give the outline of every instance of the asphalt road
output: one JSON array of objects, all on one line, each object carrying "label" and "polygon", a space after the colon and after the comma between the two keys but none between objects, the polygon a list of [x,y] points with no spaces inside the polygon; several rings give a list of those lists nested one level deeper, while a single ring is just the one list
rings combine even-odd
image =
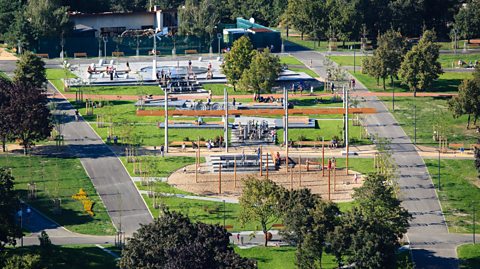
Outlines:
[{"label": "asphalt road", "polygon": [[[57,94],[57,111],[60,113],[66,113],[68,117],[63,131],[64,139],[70,150],[70,154],[80,159],[80,160],[102,200],[115,227],[130,235],[140,227],[140,224],[145,224],[150,223],[153,219],[146,205],[123,165],[111,149],[106,145],[102,141],[93,130],[88,123],[82,120],[75,121],[74,116],[74,109],[68,101],[62,98]],[[53,86],[49,84],[49,90],[54,90]]]},{"label": "asphalt road", "polygon": [[[367,116],[365,122],[368,132],[390,140],[393,158],[398,166],[398,182],[400,189],[400,197],[402,204],[413,216],[407,235],[412,249],[413,260],[418,268],[458,268],[458,261],[456,251],[456,246],[462,243],[471,242],[471,236],[458,234],[449,234],[435,188],[423,160],[417,152],[411,140],[406,134],[392,115],[378,98],[374,96],[364,96],[361,106],[377,108],[377,114]],[[323,63],[324,55],[311,51],[291,53],[307,65],[313,62],[313,68],[321,77],[325,77],[326,72]],[[366,87],[357,81],[355,92],[363,93],[367,91]]]}]

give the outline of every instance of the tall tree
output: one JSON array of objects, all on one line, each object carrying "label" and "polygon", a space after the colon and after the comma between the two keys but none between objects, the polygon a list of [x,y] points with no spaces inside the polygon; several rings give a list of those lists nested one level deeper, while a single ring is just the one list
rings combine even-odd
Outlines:
[{"label": "tall tree", "polygon": [[310,189],[301,189],[299,190],[286,191],[281,200],[281,205],[285,228],[282,232],[283,238],[291,244],[297,247],[296,254],[296,263],[299,268],[316,268],[315,264],[321,264],[322,255],[326,242],[327,234],[333,231],[338,221],[339,212],[338,208],[335,204],[322,201],[318,196],[311,194]]},{"label": "tall tree", "polygon": [[413,90],[415,98],[418,90],[424,90],[431,86],[434,80],[438,79],[439,75],[443,73],[440,62],[438,61],[439,55],[439,45],[435,44],[436,36],[433,31],[428,30],[424,32],[418,44],[413,47],[405,56],[401,65],[399,72],[402,82],[409,87],[412,92]]},{"label": "tall tree", "polygon": [[304,34],[308,34],[312,35],[315,39],[320,40],[320,38],[325,37],[325,31],[327,31],[327,9],[325,1],[317,0],[310,1],[308,0],[289,0],[285,14],[285,19],[288,25],[293,26],[296,30],[300,31],[302,40]]},{"label": "tall tree", "polygon": [[396,251],[400,245],[399,240],[406,232],[409,225],[408,221],[411,217],[407,210],[401,207],[400,202],[395,196],[394,189],[392,185],[387,181],[385,177],[377,174],[372,174],[367,177],[362,187],[355,190],[353,197],[357,203],[352,210],[344,214],[342,222],[344,226],[335,231],[333,238],[333,245],[339,247],[336,251],[343,249],[348,261],[356,264],[356,268],[394,268],[396,260]]},{"label": "tall tree", "polygon": [[21,10],[23,5],[22,1],[20,0],[0,0],[0,36],[6,33],[10,26],[14,20],[16,11]]},{"label": "tall tree", "polygon": [[14,128],[12,131],[14,137],[20,140],[24,148],[24,153],[27,154],[29,148],[36,142],[48,138],[53,127],[51,121],[51,115],[49,110],[47,107],[47,98],[43,90],[21,82],[17,82],[13,84],[10,107],[14,113],[12,116],[12,120],[15,124]]},{"label": "tall tree", "polygon": [[244,72],[249,68],[253,55],[253,48],[252,44],[247,36],[243,36],[235,41],[230,52],[226,53],[224,57],[224,62],[221,66],[224,73],[229,83],[233,85],[235,91],[236,89],[236,85],[238,81],[241,77]]},{"label": "tall tree", "polygon": [[469,129],[470,125],[471,116],[475,117],[474,118],[474,125],[480,115],[480,67],[477,67],[473,79],[466,79],[459,85],[458,90],[458,95],[453,97],[448,103],[449,107],[452,112],[454,117],[459,117],[463,115],[468,115],[466,128]]},{"label": "tall tree", "polygon": [[337,38],[343,42],[343,45],[345,45],[345,41],[355,39],[359,37],[361,23],[362,21],[362,14],[358,10],[360,2],[359,0],[328,0],[326,3],[328,11],[328,26],[327,28],[328,36]]},{"label": "tall tree", "polygon": [[[475,147],[474,149],[475,163],[475,167],[477,171],[478,175],[478,178],[480,178],[480,149],[479,147]],[[480,139],[479,140],[478,138],[477,143],[480,144]]]},{"label": "tall tree", "polygon": [[382,78],[383,82],[383,89],[386,90],[385,80],[389,75],[392,82],[394,77],[396,77],[399,69],[401,65],[405,49],[405,41],[400,32],[389,30],[377,38],[378,48],[374,52],[372,57],[364,64],[365,70],[368,74],[377,78]]},{"label": "tall tree", "polygon": [[222,7],[219,0],[187,0],[184,6],[179,11],[180,21],[179,32],[184,35],[189,35],[201,37],[208,36],[211,43],[213,41],[216,30],[221,18],[221,9]]},{"label": "tall tree", "polygon": [[11,81],[10,81],[5,78],[0,77],[0,115],[2,115],[0,118],[0,138],[2,145],[2,149],[4,153],[6,150],[6,144],[9,140],[13,138],[12,130],[14,129],[15,123],[12,119],[12,115],[16,112],[11,109],[10,103],[12,92],[12,85]]},{"label": "tall tree", "polygon": [[23,9],[16,11],[14,19],[9,26],[8,30],[5,34],[5,40],[9,48],[15,48],[19,47],[23,50],[28,49],[33,49],[36,44],[36,35],[32,26],[28,20],[24,15]]},{"label": "tall tree", "polygon": [[160,217],[147,225],[142,225],[140,229],[129,239],[122,253],[120,263],[120,268],[128,269],[139,268],[190,268],[194,269],[207,268],[256,268],[252,261],[241,257],[235,253],[229,242],[229,234],[223,227],[201,223],[192,223],[189,218],[179,213],[173,212],[163,209]]},{"label": "tall tree", "polygon": [[243,190],[242,195],[239,200],[239,203],[241,208],[240,215],[240,219],[242,223],[246,223],[250,221],[254,221],[259,223],[264,234],[265,241],[263,245],[267,246],[268,239],[267,234],[275,222],[279,220],[280,214],[279,210],[280,202],[280,198],[284,189],[280,186],[276,185],[273,181],[265,179],[259,179],[252,177],[248,177],[243,180]]},{"label": "tall tree", "polygon": [[469,40],[472,38],[480,37],[480,18],[479,14],[480,6],[480,0],[469,0],[460,8],[458,12],[455,16],[455,25],[458,29],[461,37]]},{"label": "tall tree", "polygon": [[45,64],[39,57],[32,53],[27,51],[20,58],[17,62],[16,68],[14,72],[14,81],[21,83],[27,86],[31,86],[33,88],[44,89],[47,81],[46,77]]},{"label": "tall tree", "polygon": [[14,190],[14,178],[6,168],[0,167],[0,251],[3,250],[6,244],[11,244],[15,245],[15,239],[21,237],[21,231],[19,226],[16,221],[16,212],[19,210],[20,206],[19,200]]},{"label": "tall tree", "polygon": [[72,26],[67,13],[69,7],[61,6],[59,0],[38,0],[34,1],[28,1],[24,16],[26,16],[32,27],[37,38],[46,37],[61,37],[62,33],[67,33],[72,27]]},{"label": "tall tree", "polygon": [[271,54],[268,48],[261,52],[253,51],[253,55],[252,60],[248,69],[244,71],[239,82],[240,87],[246,90],[250,90],[257,93],[266,92],[270,92],[276,81],[281,71],[281,66],[280,61],[278,56]]}]

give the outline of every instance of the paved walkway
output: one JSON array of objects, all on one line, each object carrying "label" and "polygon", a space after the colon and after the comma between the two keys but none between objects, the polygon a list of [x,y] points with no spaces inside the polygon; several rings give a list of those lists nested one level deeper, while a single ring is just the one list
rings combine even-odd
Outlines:
[{"label": "paved walkway", "polygon": [[[471,241],[471,236],[448,233],[447,227],[437,195],[423,160],[409,138],[392,115],[378,98],[374,96],[365,96],[362,106],[376,108],[378,113],[368,116],[365,121],[369,133],[376,134],[390,140],[394,159],[398,166],[398,182],[401,190],[400,197],[402,204],[413,216],[407,235],[411,245],[413,258],[417,268],[458,268],[456,249],[457,244]],[[296,53],[293,55],[306,64],[313,58],[313,70],[320,74],[325,73],[323,66],[323,54],[309,51]],[[357,83],[357,93],[363,94],[368,91],[364,85]]]},{"label": "paved walkway", "polygon": [[[117,229],[120,229],[130,235],[140,227],[140,224],[146,224],[152,221],[152,217],[145,203],[123,165],[111,149],[106,145],[102,141],[88,124],[82,120],[78,121],[74,121],[74,110],[70,103],[65,99],[61,98],[56,98],[57,110],[67,114],[68,118],[64,128],[64,133],[65,141],[72,155],[79,158],[87,173],[91,179],[105,206],[112,221]],[[54,91],[53,86],[49,84],[49,90]]]}]

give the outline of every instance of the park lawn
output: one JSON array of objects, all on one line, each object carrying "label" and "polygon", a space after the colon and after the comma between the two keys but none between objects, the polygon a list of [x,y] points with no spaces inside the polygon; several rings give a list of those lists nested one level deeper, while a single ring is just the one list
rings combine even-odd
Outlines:
[{"label": "park lawn", "polygon": [[[289,36],[288,39],[284,39],[284,43],[287,50],[289,46],[295,46],[295,45],[304,47],[312,50],[321,51],[328,51],[328,42],[323,40],[319,42],[313,40],[306,35],[305,35],[303,41],[300,36]],[[353,45],[358,49],[360,46],[360,42],[350,41],[346,41],[345,43],[345,47],[343,47],[343,42],[339,41],[338,43],[337,41],[337,51],[351,51],[349,46]]]},{"label": "park lawn", "polygon": [[304,65],[301,61],[296,58],[296,57],[288,55],[288,56],[279,56],[281,64],[292,65]]},{"label": "park lawn", "polygon": [[[425,92],[435,92],[450,93],[454,93],[458,91],[458,87],[464,79],[468,79],[472,78],[472,73],[464,72],[448,72],[440,75],[439,79],[433,82],[433,85]],[[383,88],[382,79],[377,86],[376,79],[368,75],[358,72],[354,73],[350,71],[350,73],[357,79],[366,87],[371,91],[376,92],[380,92],[384,91]],[[394,86],[395,92],[408,92],[410,91],[407,86],[403,85],[399,80],[394,80]],[[386,79],[386,91],[390,93],[392,89],[390,79]]]},{"label": "park lawn", "polygon": [[[295,255],[296,247],[255,247],[246,249],[242,249],[236,246],[235,247],[235,252],[243,257],[252,259],[256,260],[259,269],[268,269],[272,268],[279,269],[287,269],[296,268],[295,263]],[[333,255],[322,253],[322,268],[326,269],[331,268],[337,268],[338,266]]]},{"label": "park lawn", "polygon": [[[177,156],[168,156],[164,157],[148,156],[139,157],[142,167],[149,176],[154,177],[167,177],[174,172],[179,169],[185,166],[195,163],[195,157]],[[132,176],[139,176],[134,173],[134,167],[133,163],[128,163],[126,157],[120,157],[120,159],[124,165],[127,169],[128,173]]]},{"label": "park lawn", "polygon": [[238,88],[234,91],[233,86],[229,84],[215,83],[209,84],[211,83],[207,84],[202,85],[205,90],[213,92],[212,93],[212,95],[217,96],[223,96],[224,94],[224,89],[227,89],[229,96],[232,95],[251,95],[251,92],[246,91]]},{"label": "park lawn", "polygon": [[41,256],[41,268],[70,269],[114,269],[118,268],[116,258],[97,247],[93,245],[63,245],[61,246],[53,245],[50,253],[46,254],[42,254],[42,249],[38,246],[29,246],[13,248],[6,248],[6,256],[8,257],[12,254],[20,255],[33,254],[37,254]]},{"label": "park lawn", "polygon": [[[115,233],[115,229],[112,224],[107,212],[90,179],[78,159],[38,157],[11,156],[7,155],[0,158],[0,166],[12,168],[12,173],[15,178],[15,188],[22,199],[61,225],[74,232],[85,234],[100,235],[111,235]],[[81,187],[87,193],[89,198],[95,203],[93,208],[94,216],[90,217],[84,210],[81,202],[73,199],[71,196],[78,192]],[[28,185],[32,181],[36,183],[37,189],[37,199],[29,201],[27,197]],[[53,211],[52,198],[61,198],[61,214],[57,214]]]},{"label": "park lawn", "polygon": [[[336,137],[342,137],[343,127],[343,121],[340,119],[332,119],[330,120],[317,120],[317,124],[319,128],[290,128],[288,134],[290,140],[297,141],[301,140],[305,141],[321,141],[324,136],[324,140],[329,141]],[[351,143],[358,144],[372,144],[366,139],[361,139],[361,134],[363,130],[361,126],[353,126],[352,121],[349,121],[349,134]],[[277,129],[277,135],[279,143],[283,143],[283,129]]]},{"label": "park lawn", "polygon": [[466,245],[462,245],[457,248],[457,253],[458,257],[460,260],[460,264],[459,268],[462,269],[473,269],[480,268],[480,244],[464,244]]},{"label": "park lawn", "polygon": [[289,67],[289,70],[296,72],[302,72],[308,75],[313,78],[316,78],[320,76],[317,73],[310,69],[306,67]]},{"label": "park lawn", "polygon": [[[480,61],[480,54],[467,54],[457,53],[456,55],[454,54],[441,54],[439,58],[439,62],[440,62],[443,68],[453,68],[457,67],[458,60],[462,60],[466,63],[469,64],[471,61],[473,65],[477,60]],[[462,51],[460,50],[462,49],[458,50],[456,51]]]},{"label": "park lawn", "polygon": [[49,80],[60,92],[64,92],[64,85],[62,79],[69,78],[76,78],[76,75],[75,75],[69,71],[64,69],[46,69],[46,74],[47,80]]},{"label": "park lawn", "polygon": [[[445,159],[440,161],[440,172],[441,190],[438,194],[448,226],[450,232],[461,233],[471,233],[473,229],[472,212],[472,203],[477,204],[480,198],[480,189],[478,186],[479,181],[477,178],[478,174],[475,168],[473,160],[449,160]],[[434,184],[438,189],[438,159],[424,159]],[[479,222],[477,219],[476,224],[478,228]]]},{"label": "park lawn", "polygon": [[[414,141],[414,105],[416,106],[417,132],[417,143],[434,144],[439,144],[432,139],[435,126],[442,125],[449,143],[461,143],[469,144],[476,143],[478,135],[474,129],[466,130],[467,120],[467,116],[465,115],[458,118],[454,118],[452,113],[448,108],[447,100],[433,97],[395,97],[395,109],[394,116],[409,137]],[[387,97],[379,97],[384,102],[388,109],[391,109],[391,98]]]},{"label": "park lawn", "polygon": [[353,56],[329,56],[328,58],[337,63],[338,65],[343,66],[354,66],[354,62],[355,62],[355,66],[362,66],[363,59],[370,56],[357,56],[356,55],[355,60]]}]

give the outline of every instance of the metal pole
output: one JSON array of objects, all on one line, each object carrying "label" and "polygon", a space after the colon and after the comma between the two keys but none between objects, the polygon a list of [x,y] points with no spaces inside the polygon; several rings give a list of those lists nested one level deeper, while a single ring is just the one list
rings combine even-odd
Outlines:
[{"label": "metal pole", "polygon": [[225,151],[227,154],[228,152],[228,93],[226,88],[224,88],[224,100],[225,114],[224,133]]},{"label": "metal pole", "polygon": [[475,205],[472,201],[473,211],[473,244],[476,244],[476,225],[475,220],[476,222],[475,216],[476,212],[475,212],[476,210]]},{"label": "metal pole", "polygon": [[237,165],[236,158],[236,154],[234,157],[234,187],[236,188],[237,185],[236,184],[237,177],[236,174],[236,169]]},{"label": "metal pole", "polygon": [[349,139],[348,130],[349,125],[348,118],[348,108],[349,104],[348,103],[348,89],[344,87],[345,91],[345,132],[345,136],[346,154],[346,173],[348,176],[348,168],[349,150]]},{"label": "metal pole", "polygon": [[454,29],[454,40],[455,38],[454,43],[454,53],[456,56],[457,52],[457,31],[458,30]]},{"label": "metal pole", "polygon": [[223,208],[224,206],[223,210],[224,208],[223,213],[223,225],[225,229],[226,226],[226,214],[225,216],[226,212],[226,204],[224,199],[223,201]]},{"label": "metal pole", "polygon": [[219,190],[219,194],[223,193],[222,192],[221,179],[221,178],[222,162],[221,164],[220,162],[219,167],[219,187],[218,185]]},{"label": "metal pole", "polygon": [[266,178],[268,181],[269,177],[269,162],[268,151],[266,154]]},{"label": "metal pole", "polygon": [[301,188],[302,184],[302,182],[301,175],[302,177],[301,172],[301,157],[298,158],[299,170],[299,185]]},{"label": "metal pole", "polygon": [[330,184],[331,184],[330,180],[331,180],[330,174],[331,172],[329,168],[328,171],[328,200],[331,200],[331,189],[330,191],[331,187]]},{"label": "metal pole", "polygon": [[392,80],[392,111],[395,112],[395,91],[393,77]]},{"label": "metal pole", "polygon": [[440,154],[440,149],[439,147],[438,154],[438,188],[439,192],[441,189],[440,174],[440,164],[441,160],[440,157],[441,159]]},{"label": "metal pole", "polygon": [[219,39],[217,35],[218,43],[218,55],[220,58],[221,54],[220,41],[220,37]]},{"label": "metal pole", "polygon": [[263,176],[263,172],[262,165],[263,165],[262,160],[262,147],[261,145],[259,149],[260,151],[259,165],[260,171],[260,176]]},{"label": "metal pole", "polygon": [[164,139],[165,147],[164,145],[165,151],[167,153],[169,152],[169,148],[168,143],[169,143],[168,138],[168,94],[166,88],[164,91],[164,111],[165,109],[164,126],[165,130],[164,131]]},{"label": "metal pole", "polygon": [[284,142],[286,150],[286,168],[287,174],[289,169],[288,164],[288,152],[289,148],[288,143],[288,92],[284,86],[284,108],[285,112],[284,123]]},{"label": "metal pole", "polygon": [[322,177],[326,176],[325,175],[324,168],[325,168],[324,155],[325,151],[324,150],[324,137],[322,137]]},{"label": "metal pole", "polygon": [[416,123],[417,125],[416,116],[416,106],[414,103],[414,145],[416,145],[417,133],[417,128]]},{"label": "metal pole", "polygon": [[354,73],[356,73],[356,55],[355,48],[353,47],[354,61]]}]

